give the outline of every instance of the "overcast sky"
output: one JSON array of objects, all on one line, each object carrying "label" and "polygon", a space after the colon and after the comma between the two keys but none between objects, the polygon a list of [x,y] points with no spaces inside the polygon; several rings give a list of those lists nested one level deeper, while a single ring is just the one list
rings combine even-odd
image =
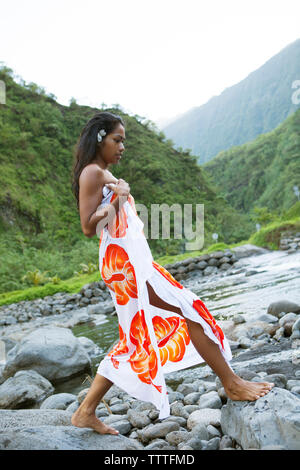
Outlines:
[{"label": "overcast sky", "polygon": [[68,105],[72,96],[80,104],[101,107],[101,103],[108,105],[118,103],[126,112],[146,117],[160,125],[167,119],[181,114],[194,107],[205,103],[213,96],[240,81],[285,47],[300,37],[300,0],[104,0],[0,0],[0,60],[28,83],[34,82],[56,96],[58,102]]}]

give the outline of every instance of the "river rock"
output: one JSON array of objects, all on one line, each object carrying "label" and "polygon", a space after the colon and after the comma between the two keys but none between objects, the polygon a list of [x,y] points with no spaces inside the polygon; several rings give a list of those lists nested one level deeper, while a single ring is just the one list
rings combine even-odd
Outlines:
[{"label": "river rock", "polygon": [[182,402],[176,401],[170,405],[170,413],[175,416],[178,416],[183,418],[188,419],[189,415],[189,414],[184,408],[184,406]]},{"label": "river rock", "polygon": [[293,312],[291,312],[284,315],[284,316],[280,318],[278,323],[279,323],[280,326],[284,326],[286,323],[290,323],[290,322],[294,323],[299,317],[298,315]]},{"label": "river rock", "polygon": [[43,401],[47,397],[53,393],[54,389],[51,383],[45,378],[33,370],[28,370],[24,371],[22,370],[15,373],[15,375],[6,380],[0,387],[0,409],[15,409],[29,406],[33,406]]},{"label": "river rock", "polygon": [[274,315],[279,318],[279,316],[281,312],[290,313],[288,312],[300,313],[300,305],[297,304],[288,300],[280,300],[275,302],[274,302],[269,305],[267,311],[267,313]]},{"label": "river rock", "polygon": [[129,409],[127,412],[127,417],[129,421],[132,425],[134,427],[141,429],[145,428],[147,425],[151,423],[151,419],[147,416],[148,412],[148,410],[141,411],[137,411],[133,409]]},{"label": "river rock", "polygon": [[0,430],[3,431],[8,430],[13,428],[26,427],[49,425],[54,426],[62,426],[71,425],[71,419],[72,413],[62,410],[47,409],[43,410],[37,409],[19,409],[17,410],[0,410]]},{"label": "river rock", "polygon": [[198,388],[196,384],[190,383],[182,383],[177,387],[176,391],[179,392],[185,396],[191,393],[199,391],[198,390]]},{"label": "river rock", "polygon": [[198,402],[199,406],[200,409],[207,408],[216,409],[220,409],[222,406],[222,402],[220,397],[219,396],[217,391],[211,391],[206,393],[201,396]]},{"label": "river rock", "polygon": [[74,426],[62,426],[44,425],[40,426],[34,425],[32,426],[0,431],[0,449],[11,450],[138,450],[144,447],[139,442],[121,435],[115,435],[107,434],[101,435],[88,428],[78,428]]},{"label": "river rock", "polygon": [[227,404],[222,407],[221,414],[221,426],[223,433],[228,435],[239,443],[245,451],[250,448],[259,449],[265,446],[274,445],[282,445],[289,450],[300,450],[300,399],[294,394],[284,389],[274,387],[268,394],[253,402],[228,400]]},{"label": "river rock", "polygon": [[180,425],[174,421],[164,421],[160,423],[158,423],[138,431],[139,436],[142,440],[143,442],[151,440],[156,438],[160,438],[164,437],[169,433],[173,431],[177,431],[180,429]]},{"label": "river rock", "polygon": [[174,392],[168,392],[168,396],[169,404],[170,404],[178,400],[183,400],[184,396],[183,394],[177,391],[172,391]]},{"label": "river rock", "polygon": [[168,433],[165,437],[166,440],[172,445],[173,445],[177,446],[179,443],[184,442],[188,440],[190,436],[190,434],[188,431],[184,430],[179,430],[177,431],[172,431]]},{"label": "river rock", "polygon": [[300,339],[300,316],[294,323],[292,329],[291,339]]},{"label": "river rock", "polygon": [[193,392],[188,394],[184,397],[183,402],[186,405],[195,405],[198,401],[201,395],[201,393],[199,392]]},{"label": "river rock", "polygon": [[48,397],[48,398],[41,403],[40,408],[41,409],[52,409],[65,410],[71,403],[75,402],[77,398],[76,395],[68,393],[59,393]]},{"label": "river rock", "polygon": [[89,356],[92,357],[96,356],[100,354],[101,354],[101,349],[89,338],[83,336],[79,336],[78,339],[83,347],[84,347]]},{"label": "river rock", "polygon": [[197,410],[191,413],[187,421],[187,429],[191,430],[192,429],[198,424],[204,424],[206,427],[210,424],[214,426],[220,426],[221,410],[217,409],[204,408],[204,409]]},{"label": "river rock", "polygon": [[194,426],[189,434],[192,438],[196,437],[201,440],[208,440],[209,438],[209,432],[206,426],[203,422],[200,422]]},{"label": "river rock", "polygon": [[163,439],[156,439],[152,441],[151,442],[151,443],[144,447],[144,450],[169,450],[176,449],[176,447],[171,445]]},{"label": "river rock", "polygon": [[29,369],[34,370],[53,383],[65,380],[85,370],[90,370],[91,365],[91,361],[85,349],[69,329],[58,327],[43,327],[35,330],[27,335],[10,351],[11,355],[5,365],[3,372],[3,376],[7,378],[13,376],[17,370]]},{"label": "river rock", "polygon": [[235,325],[234,329],[231,333],[231,338],[236,341],[240,341],[242,337],[246,337],[252,340],[265,333],[270,334],[273,329],[273,325],[267,322],[263,321],[253,321]]},{"label": "river rock", "polygon": [[250,256],[264,254],[270,252],[270,250],[250,244],[244,244],[244,245],[232,248],[231,250],[232,250],[238,259]]}]

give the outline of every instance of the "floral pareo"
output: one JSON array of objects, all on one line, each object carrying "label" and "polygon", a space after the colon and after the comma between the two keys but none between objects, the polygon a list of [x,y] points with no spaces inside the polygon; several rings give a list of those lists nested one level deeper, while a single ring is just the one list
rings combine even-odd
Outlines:
[{"label": "floral pareo", "polygon": [[[206,335],[218,345],[228,364],[232,357],[228,342],[221,328],[203,302],[198,296],[178,282],[165,268],[154,261],[143,230],[143,224],[137,213],[133,196],[129,195],[128,199],[116,215],[112,224],[103,228],[99,238],[99,267],[102,278],[110,292],[118,316],[119,332],[119,339],[99,364],[97,372],[110,380],[135,398],[153,403],[159,410],[159,418],[162,419],[170,415],[170,409],[164,374],[205,362],[192,344],[185,318],[201,324]],[[150,284],[158,296],[168,303],[181,309],[182,315],[155,307],[150,304],[146,281]],[[114,192],[104,186],[101,207],[109,204],[116,196]]]}]

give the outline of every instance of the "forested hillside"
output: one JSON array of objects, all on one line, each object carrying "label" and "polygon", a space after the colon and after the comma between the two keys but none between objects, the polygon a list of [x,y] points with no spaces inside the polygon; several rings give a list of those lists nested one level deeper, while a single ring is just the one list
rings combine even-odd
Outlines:
[{"label": "forested hillside", "polygon": [[190,149],[193,154],[198,156],[198,162],[202,164],[209,161],[221,151],[253,140],[259,135],[269,132],[275,128],[300,107],[299,81],[300,77],[300,38],[286,47],[259,68],[251,73],[244,79],[238,83],[225,89],[220,95],[214,96],[206,103],[190,110],[167,126],[163,127],[163,131],[169,139],[172,139],[177,149]]},{"label": "forested hillside", "polygon": [[247,213],[256,206],[265,207],[272,211],[281,212],[290,208],[298,200],[293,186],[298,186],[300,191],[300,109],[274,130],[258,137],[252,142],[221,152],[211,161],[202,166],[211,175],[218,189],[231,205],[238,210]]},{"label": "forested hillside", "polygon": [[[47,95],[44,90],[34,83],[17,82],[11,69],[3,66],[0,70],[0,79],[6,84],[6,104],[0,105],[0,238],[1,262],[0,269],[1,291],[23,288],[27,281],[23,279],[24,274],[37,269],[51,276],[67,279],[80,269],[81,263],[97,263],[98,238],[86,239],[81,230],[80,221],[71,187],[71,176],[74,149],[80,132],[85,123],[99,110],[77,105],[75,100],[71,100],[70,106],[63,106],[56,102],[54,95]],[[219,241],[230,242],[238,241],[248,236],[253,230],[253,223],[230,207],[226,200],[218,195],[212,185],[209,177],[189,153],[176,151],[163,133],[158,131],[150,120],[145,122],[138,116],[129,116],[119,108],[105,109],[122,116],[125,122],[127,143],[122,161],[111,170],[117,178],[121,177],[129,182],[136,203],[144,203],[149,210],[149,228],[151,224],[150,204],[193,204],[194,209],[197,203],[204,204],[205,226],[205,246],[212,244],[211,234],[216,231],[219,235]],[[183,240],[148,240],[154,256],[181,252]]]}]

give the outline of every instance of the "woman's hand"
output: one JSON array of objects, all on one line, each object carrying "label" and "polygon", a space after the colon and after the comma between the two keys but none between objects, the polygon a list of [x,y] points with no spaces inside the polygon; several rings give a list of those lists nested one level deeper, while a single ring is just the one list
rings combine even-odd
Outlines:
[{"label": "woman's hand", "polygon": [[124,180],[122,179],[120,179],[116,182],[118,183],[107,183],[105,186],[112,190],[119,196],[124,196],[128,197],[128,196],[130,192],[130,187],[128,183]]}]

